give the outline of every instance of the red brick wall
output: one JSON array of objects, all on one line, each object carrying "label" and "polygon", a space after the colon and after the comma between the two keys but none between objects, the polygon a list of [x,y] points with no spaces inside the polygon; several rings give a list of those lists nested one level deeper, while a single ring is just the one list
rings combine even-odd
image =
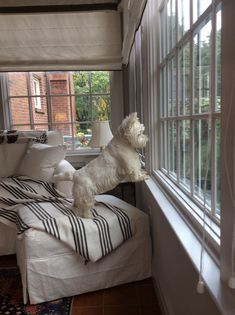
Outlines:
[{"label": "red brick wall", "polygon": [[[61,124],[58,123],[65,123],[74,121],[76,116],[75,102],[74,97],[70,98],[69,96],[53,96],[53,94],[73,94],[74,92],[73,82],[71,73],[59,73],[48,73],[50,84],[50,94],[52,95],[50,99],[51,103],[51,108],[52,122],[56,124],[54,129],[62,130],[63,134],[70,135],[72,134],[72,129],[71,125]],[[27,97],[16,98],[11,98],[10,103],[12,123],[12,128],[16,124],[27,124],[27,126],[23,126],[21,127],[17,126],[16,129],[31,129],[30,124],[29,102],[27,96],[28,95],[27,82],[27,73],[9,73],[8,77],[9,79],[9,96],[25,96]],[[44,124],[42,125],[36,125],[34,129],[48,129],[47,122],[48,124],[48,110],[46,94],[46,76],[44,72],[30,73],[30,94],[33,95],[33,77],[37,78],[40,82],[41,108],[42,109],[35,109],[35,98],[31,98],[32,111],[31,113],[34,124]],[[69,79],[71,83],[71,92],[69,89]],[[72,103],[72,114],[70,107],[70,100]]]}]

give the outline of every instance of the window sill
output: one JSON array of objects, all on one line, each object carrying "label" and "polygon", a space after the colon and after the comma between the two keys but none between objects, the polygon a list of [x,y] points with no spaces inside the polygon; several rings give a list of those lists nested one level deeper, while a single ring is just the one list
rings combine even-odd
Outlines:
[{"label": "window sill", "polygon": [[95,158],[100,154],[100,150],[98,149],[86,148],[82,148],[75,151],[68,151],[66,154],[66,160],[72,164],[76,169],[78,169],[84,166],[90,161]]},{"label": "window sill", "polygon": [[35,108],[35,112],[38,114],[45,114],[45,111],[44,110]]},{"label": "window sill", "polygon": [[74,156],[98,156],[100,152],[100,149],[88,148],[79,148],[79,149],[72,151],[73,150],[67,151],[66,156],[66,157],[69,156],[67,157]]},{"label": "window sill", "polygon": [[178,187],[161,171],[154,171],[153,175],[156,180],[163,191],[165,191],[171,203],[175,205],[175,210],[179,209],[180,215],[184,217],[185,221],[189,224],[191,228],[197,236],[199,240],[202,238],[203,232],[204,227],[206,231],[206,244],[208,244],[207,249],[210,250],[211,254],[217,262],[219,261],[220,241],[220,229],[218,223],[215,223],[213,219],[208,216],[210,215],[204,215],[204,211],[190,198]]},{"label": "window sill", "polygon": [[[187,223],[186,223],[184,218],[179,213],[163,192],[158,184],[152,179],[148,179],[145,183],[168,222],[185,251],[199,274],[200,264],[201,243],[196,235]],[[203,257],[203,268],[202,277],[205,283],[205,285],[222,314],[231,315],[235,315],[235,298],[234,291],[227,286],[227,284],[222,282],[220,278],[220,272],[219,267],[208,252],[204,250]]]}]

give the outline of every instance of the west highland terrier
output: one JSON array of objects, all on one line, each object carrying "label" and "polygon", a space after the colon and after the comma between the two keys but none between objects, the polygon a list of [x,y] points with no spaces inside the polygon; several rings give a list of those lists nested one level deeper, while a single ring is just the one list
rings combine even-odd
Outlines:
[{"label": "west highland terrier", "polygon": [[139,156],[136,149],[144,148],[148,140],[147,136],[143,134],[145,129],[144,125],[140,123],[136,113],[132,113],[124,119],[118,128],[114,136],[98,157],[92,160],[85,166],[73,173],[67,173],[59,174],[54,176],[55,180],[73,180],[73,193],[75,210],[78,215],[85,218],[93,218],[91,210],[95,203],[95,195],[104,193],[116,187],[119,183],[128,182],[133,182],[142,181],[148,179],[147,173],[141,169],[141,164]]}]

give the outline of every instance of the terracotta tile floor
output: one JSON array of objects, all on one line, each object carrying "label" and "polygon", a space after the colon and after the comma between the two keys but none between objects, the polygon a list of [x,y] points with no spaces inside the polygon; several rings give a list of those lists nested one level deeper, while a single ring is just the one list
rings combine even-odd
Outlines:
[{"label": "terracotta tile floor", "polygon": [[[144,280],[122,285],[108,289],[104,289],[99,291],[84,294],[74,297],[72,306],[71,315],[161,315],[160,309],[151,278]],[[0,267],[16,266],[16,259],[14,255],[10,256],[0,256]]]}]

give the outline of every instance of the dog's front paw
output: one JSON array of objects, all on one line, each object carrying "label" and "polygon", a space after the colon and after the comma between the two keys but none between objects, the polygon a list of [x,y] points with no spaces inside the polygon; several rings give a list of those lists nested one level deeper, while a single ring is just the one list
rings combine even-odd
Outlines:
[{"label": "dog's front paw", "polygon": [[141,173],[139,178],[141,178],[138,180],[142,181],[147,180],[151,177],[147,174],[148,173],[144,171],[142,172]]},{"label": "dog's front paw", "polygon": [[142,175],[142,177],[143,179],[141,180],[147,180],[151,177],[146,173]]}]

